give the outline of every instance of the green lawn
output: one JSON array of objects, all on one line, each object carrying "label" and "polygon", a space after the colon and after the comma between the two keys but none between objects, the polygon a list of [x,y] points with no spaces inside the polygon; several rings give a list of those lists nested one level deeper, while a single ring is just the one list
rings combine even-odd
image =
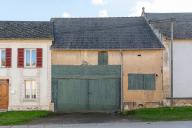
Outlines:
[{"label": "green lawn", "polygon": [[49,115],[49,112],[45,111],[12,111],[8,112],[1,112],[0,115],[0,125],[14,125],[23,124],[31,121],[35,119],[42,118],[40,117],[45,117]]},{"label": "green lawn", "polygon": [[139,109],[132,111],[126,111],[121,113],[121,115],[126,116],[131,119],[141,120],[146,121],[170,121],[187,120],[192,120],[192,107],[176,107],[172,108],[168,107],[163,107],[165,108],[153,108]]}]

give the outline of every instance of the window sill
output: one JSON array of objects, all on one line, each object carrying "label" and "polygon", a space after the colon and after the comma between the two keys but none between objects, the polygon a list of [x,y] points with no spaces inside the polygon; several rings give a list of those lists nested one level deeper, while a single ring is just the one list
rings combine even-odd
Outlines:
[{"label": "window sill", "polygon": [[143,92],[152,91],[156,91],[156,89],[145,90],[139,89],[128,89],[128,91],[145,91]]},{"label": "window sill", "polygon": [[23,99],[23,102],[37,102],[39,100],[35,99]]},{"label": "window sill", "polygon": [[36,68],[36,64],[35,66],[23,66],[26,68]]},{"label": "window sill", "polygon": [[37,67],[24,67],[24,69],[37,69]]}]

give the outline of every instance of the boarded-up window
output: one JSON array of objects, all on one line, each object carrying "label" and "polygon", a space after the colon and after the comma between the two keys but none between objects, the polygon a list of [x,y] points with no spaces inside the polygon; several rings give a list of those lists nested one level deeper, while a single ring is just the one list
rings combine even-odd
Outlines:
[{"label": "boarded-up window", "polygon": [[108,53],[106,51],[102,51],[98,53],[98,65],[107,65],[108,63]]},{"label": "boarded-up window", "polygon": [[128,89],[131,90],[155,90],[155,74],[128,74]]}]

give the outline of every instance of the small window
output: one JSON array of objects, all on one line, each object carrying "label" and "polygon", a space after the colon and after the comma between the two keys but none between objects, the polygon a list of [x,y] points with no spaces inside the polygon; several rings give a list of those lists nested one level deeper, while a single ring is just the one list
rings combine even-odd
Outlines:
[{"label": "small window", "polygon": [[25,49],[25,67],[36,67],[36,49]]},{"label": "small window", "polygon": [[107,65],[108,63],[108,53],[106,51],[102,51],[98,53],[98,65]]},{"label": "small window", "polygon": [[36,99],[37,97],[37,86],[36,81],[32,80],[25,80],[25,99]]},{"label": "small window", "polygon": [[128,74],[128,89],[131,90],[155,90],[155,74]]},{"label": "small window", "polygon": [[5,67],[6,65],[6,50],[4,49],[0,49],[0,67]]}]

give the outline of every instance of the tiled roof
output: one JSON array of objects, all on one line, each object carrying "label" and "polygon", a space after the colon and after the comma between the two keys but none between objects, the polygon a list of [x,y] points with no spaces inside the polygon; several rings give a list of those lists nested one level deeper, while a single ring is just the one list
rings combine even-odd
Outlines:
[{"label": "tiled roof", "polygon": [[170,23],[166,22],[163,23],[162,20],[165,20],[173,18],[175,19],[174,26],[174,38],[177,39],[192,39],[192,13],[145,13],[145,17],[149,20],[154,20],[156,21],[161,20],[161,22],[159,23],[152,22],[152,25],[157,29],[163,34],[169,38],[170,38]]},{"label": "tiled roof", "polygon": [[16,39],[21,38],[28,39],[33,38],[38,39],[53,38],[52,31],[52,24],[50,22],[42,21],[0,21],[0,39]]},{"label": "tiled roof", "polygon": [[59,49],[158,49],[163,48],[163,46],[151,29],[144,18],[142,17],[113,17],[109,18],[55,18],[51,19],[54,25],[54,43],[52,47],[52,48]]}]

